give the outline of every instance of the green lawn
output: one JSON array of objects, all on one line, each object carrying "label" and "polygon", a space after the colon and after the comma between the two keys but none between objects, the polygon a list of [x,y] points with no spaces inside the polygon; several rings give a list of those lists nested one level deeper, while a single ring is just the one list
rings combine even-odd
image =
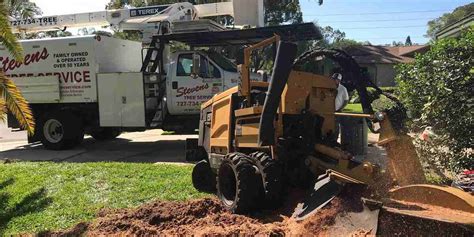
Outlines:
[{"label": "green lawn", "polygon": [[116,163],[13,163],[11,164],[0,164],[0,235],[8,235],[22,233],[36,233],[48,230],[56,230],[69,228],[82,221],[87,221],[93,219],[98,211],[104,208],[118,208],[133,207],[155,199],[170,200],[183,200],[202,197],[206,195],[198,192],[192,187],[191,176],[192,166],[141,164]]},{"label": "green lawn", "polygon": [[343,112],[358,113],[363,113],[362,105],[360,104],[348,104],[343,110]]}]

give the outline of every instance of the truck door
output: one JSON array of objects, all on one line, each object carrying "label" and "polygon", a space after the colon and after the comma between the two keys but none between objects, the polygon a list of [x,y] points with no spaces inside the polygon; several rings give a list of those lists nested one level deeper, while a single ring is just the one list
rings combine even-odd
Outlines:
[{"label": "truck door", "polygon": [[[182,53],[177,55],[176,65],[171,69],[175,71],[172,72],[171,85],[171,90],[167,97],[168,101],[168,112],[173,115],[199,114],[201,104],[211,99],[213,95],[222,91],[223,87],[223,74],[219,68],[205,56],[201,54],[191,53]],[[193,57],[199,57],[200,59],[199,71],[198,75],[193,75]]]}]

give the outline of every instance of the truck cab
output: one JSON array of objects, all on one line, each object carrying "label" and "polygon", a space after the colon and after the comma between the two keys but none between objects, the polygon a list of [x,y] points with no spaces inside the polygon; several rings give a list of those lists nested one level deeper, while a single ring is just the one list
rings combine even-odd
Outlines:
[{"label": "truck cab", "polygon": [[[237,65],[227,58],[218,53],[210,51],[179,51],[172,53],[169,57],[169,62],[166,66],[166,94],[165,98],[166,104],[166,122],[163,122],[163,129],[168,130],[183,130],[188,131],[196,129],[198,124],[198,118],[201,104],[209,100],[216,94],[238,85],[239,79],[239,75]],[[261,80],[258,74],[252,74],[252,80]]]}]

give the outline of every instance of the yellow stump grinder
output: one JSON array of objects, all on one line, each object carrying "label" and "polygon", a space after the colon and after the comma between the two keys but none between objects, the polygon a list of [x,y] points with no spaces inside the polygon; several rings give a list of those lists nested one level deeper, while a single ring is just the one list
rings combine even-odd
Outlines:
[{"label": "yellow stump grinder", "polygon": [[[246,213],[265,208],[277,208],[288,194],[287,187],[293,186],[306,187],[315,187],[314,200],[304,202],[293,215],[297,218],[303,218],[326,204],[348,184],[362,185],[378,191],[386,189],[387,193],[379,199],[386,210],[404,215],[433,219],[470,226],[474,225],[474,197],[466,192],[450,187],[435,186],[427,184],[411,138],[407,135],[403,126],[404,109],[374,112],[367,98],[367,87],[379,88],[361,75],[360,68],[353,58],[339,50],[315,49],[296,57],[297,47],[295,43],[284,41],[277,35],[244,50],[244,64],[239,66],[241,77],[240,85],[216,95],[201,106],[198,147],[207,154],[196,165],[193,171],[193,184],[199,191],[217,191],[217,195],[227,209],[236,213]],[[356,158],[352,148],[348,150],[338,142],[334,139],[337,118],[358,118],[367,123],[369,128],[378,127],[379,137],[378,145],[384,148],[388,158],[385,162]],[[360,96],[364,114],[340,113],[335,111],[336,84],[328,77],[303,71],[305,64],[322,57],[333,60],[342,70],[344,77],[342,82],[349,91],[356,90]],[[272,44],[277,45],[273,71],[270,82],[249,81],[249,68],[252,51]],[[429,207],[453,210],[452,215],[438,214]],[[400,208],[401,203],[414,203],[424,208]],[[400,205],[389,205],[395,202]],[[386,95],[397,102],[392,96]]]}]

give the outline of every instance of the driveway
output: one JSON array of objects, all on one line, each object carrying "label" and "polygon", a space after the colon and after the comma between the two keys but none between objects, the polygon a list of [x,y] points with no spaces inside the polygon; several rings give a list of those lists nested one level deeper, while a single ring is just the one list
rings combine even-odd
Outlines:
[{"label": "driveway", "polygon": [[185,142],[187,138],[197,138],[197,135],[161,135],[162,130],[151,130],[144,132],[125,133],[116,139],[111,141],[101,142],[87,136],[82,144],[73,149],[64,151],[53,151],[44,149],[40,143],[28,144],[26,140],[26,134],[23,132],[10,132],[3,124],[0,130],[0,160],[8,159],[12,160],[31,161],[77,162],[98,162],[103,161],[126,162],[145,162],[149,163],[164,162],[172,162],[181,163],[185,162]]},{"label": "driveway", "polygon": [[[98,162],[102,161],[125,162],[141,162],[154,163],[161,162],[182,163],[186,162],[185,157],[185,142],[187,138],[197,138],[197,135],[161,135],[163,130],[150,130],[143,132],[124,133],[121,136],[114,140],[102,142],[87,136],[82,144],[72,150],[60,151],[53,151],[44,149],[40,143],[28,144],[26,140],[26,135],[25,131],[11,132],[4,125],[0,125],[0,156],[0,160],[6,159],[26,161],[43,161],[66,162]],[[385,166],[384,161],[386,154],[384,150],[377,146],[368,146],[368,155],[364,158],[379,165]],[[374,143],[378,140],[378,135],[369,133],[369,143]]]}]

